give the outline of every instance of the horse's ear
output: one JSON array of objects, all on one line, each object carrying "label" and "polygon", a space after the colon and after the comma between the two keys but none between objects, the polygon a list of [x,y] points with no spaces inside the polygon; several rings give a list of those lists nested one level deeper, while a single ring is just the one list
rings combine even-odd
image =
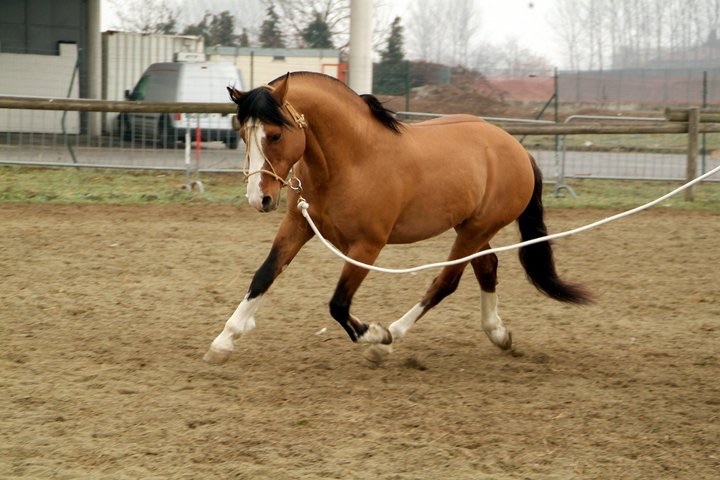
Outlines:
[{"label": "horse's ear", "polygon": [[272,96],[277,100],[280,105],[284,104],[287,94],[289,85],[290,73],[289,71],[278,83],[273,85]]},{"label": "horse's ear", "polygon": [[227,89],[231,99],[234,103],[239,104],[240,104],[242,100],[245,95],[245,93],[238,90],[233,87],[228,86]]}]

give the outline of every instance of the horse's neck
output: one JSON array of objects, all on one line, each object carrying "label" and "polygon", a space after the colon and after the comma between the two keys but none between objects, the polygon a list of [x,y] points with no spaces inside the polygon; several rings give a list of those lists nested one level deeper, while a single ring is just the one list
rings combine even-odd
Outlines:
[{"label": "horse's neck", "polygon": [[374,127],[366,124],[374,120],[363,111],[354,98],[344,99],[342,95],[337,96],[316,93],[314,97],[309,95],[299,96],[298,101],[291,101],[300,114],[304,114],[307,121],[307,143],[304,158],[306,163],[313,171],[314,175],[322,176],[323,180],[328,180],[342,165],[353,162],[365,155],[365,151],[371,139],[366,138],[366,134]]}]

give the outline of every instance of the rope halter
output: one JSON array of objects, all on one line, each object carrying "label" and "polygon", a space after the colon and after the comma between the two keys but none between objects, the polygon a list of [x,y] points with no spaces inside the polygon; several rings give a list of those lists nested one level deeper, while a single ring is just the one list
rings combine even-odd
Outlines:
[{"label": "rope halter", "polygon": [[[298,192],[302,192],[302,184],[299,178],[294,175],[294,169],[291,167],[289,174],[289,179],[286,179],[277,174],[274,167],[263,150],[262,145],[255,145],[259,150],[265,162],[271,168],[268,170],[263,168],[250,172],[244,173],[244,180],[247,181],[250,176],[260,173],[264,173],[271,176],[281,184],[281,188],[286,187]],[[303,114],[301,114],[286,100],[283,105],[290,115],[297,126],[301,129],[307,128],[308,124]],[[245,169],[248,170],[250,163],[250,148],[247,148],[245,158]],[[246,135],[250,138],[256,138],[256,135]],[[253,129],[258,127],[255,125],[248,127]]]}]

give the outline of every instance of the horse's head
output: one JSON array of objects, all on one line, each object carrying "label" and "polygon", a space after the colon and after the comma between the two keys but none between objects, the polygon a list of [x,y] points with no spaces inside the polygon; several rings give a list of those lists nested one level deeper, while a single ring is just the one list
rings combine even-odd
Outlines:
[{"label": "horse's head", "polygon": [[231,99],[238,105],[237,119],[240,129],[240,135],[246,145],[246,155],[248,164],[249,176],[246,196],[250,204],[259,211],[266,212],[276,209],[279,203],[280,191],[285,184],[292,167],[302,157],[306,144],[304,128],[306,124],[303,116],[297,113],[287,100],[289,74],[271,86],[263,86],[244,93],[228,86]]}]

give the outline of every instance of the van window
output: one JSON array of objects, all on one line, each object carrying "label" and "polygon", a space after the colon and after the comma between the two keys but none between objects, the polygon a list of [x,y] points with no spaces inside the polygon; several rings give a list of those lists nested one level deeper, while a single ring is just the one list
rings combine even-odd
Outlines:
[{"label": "van window", "polygon": [[149,75],[143,75],[136,85],[129,97],[128,100],[144,100],[149,79]]}]

